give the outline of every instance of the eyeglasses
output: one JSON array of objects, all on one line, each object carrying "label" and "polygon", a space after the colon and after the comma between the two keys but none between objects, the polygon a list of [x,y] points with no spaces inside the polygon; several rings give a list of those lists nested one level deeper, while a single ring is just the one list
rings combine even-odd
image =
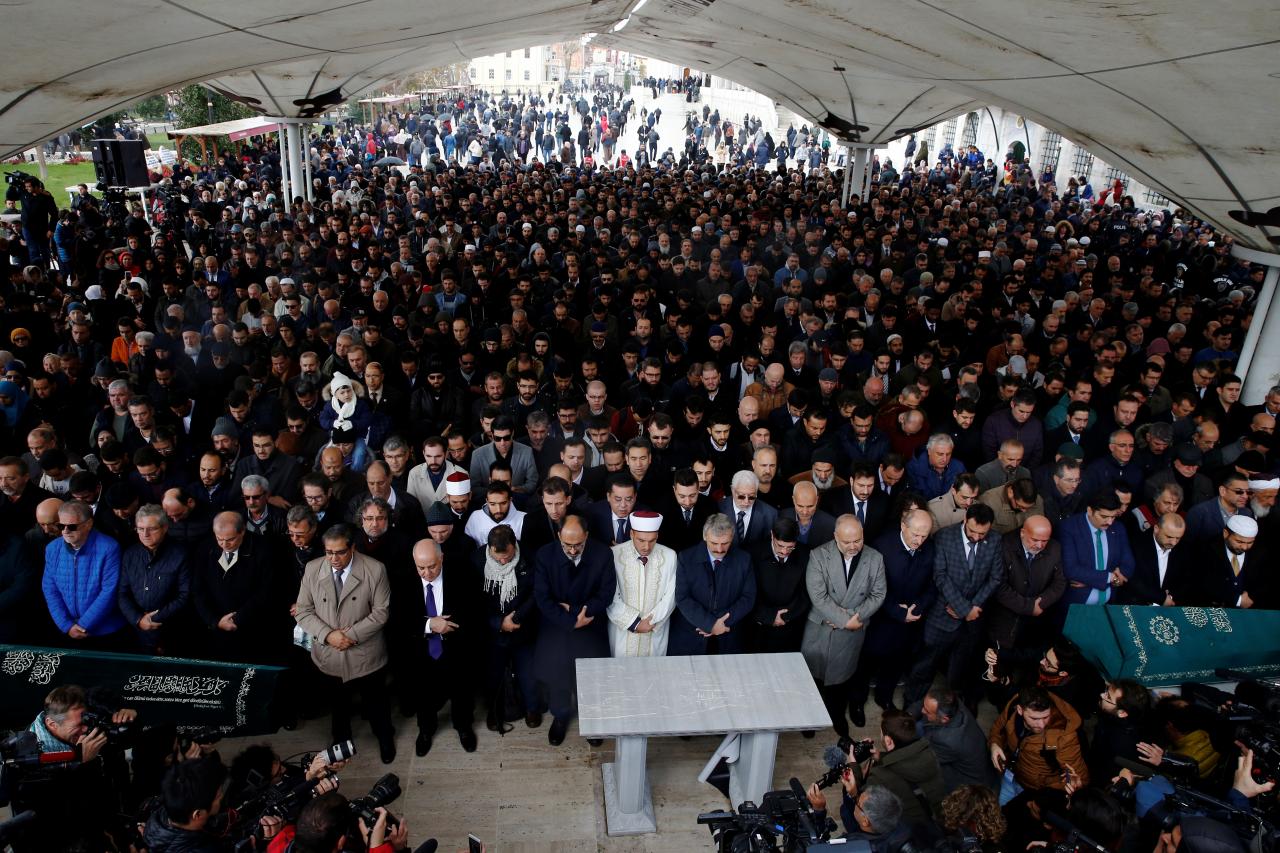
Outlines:
[{"label": "eyeglasses", "polygon": [[1224,487],[1228,491],[1233,494],[1240,496],[1246,495],[1250,493],[1250,489],[1232,488],[1228,487]]},{"label": "eyeglasses", "polygon": [[736,495],[736,499],[740,501],[750,502],[754,502],[758,499],[756,495],[740,495]]},{"label": "eyeglasses", "polygon": [[325,549],[324,554],[331,557],[343,556],[351,550],[351,547],[340,549]]},{"label": "eyeglasses", "polygon": [[495,443],[505,443],[510,442],[513,440],[511,435],[502,435],[502,436],[495,434],[493,438]]}]

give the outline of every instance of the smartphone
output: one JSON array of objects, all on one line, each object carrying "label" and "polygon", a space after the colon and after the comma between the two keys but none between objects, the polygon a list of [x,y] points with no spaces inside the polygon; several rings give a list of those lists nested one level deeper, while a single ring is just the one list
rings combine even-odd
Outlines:
[{"label": "smartphone", "polygon": [[472,834],[468,834],[468,853],[483,853],[484,849],[484,845],[479,838]]}]

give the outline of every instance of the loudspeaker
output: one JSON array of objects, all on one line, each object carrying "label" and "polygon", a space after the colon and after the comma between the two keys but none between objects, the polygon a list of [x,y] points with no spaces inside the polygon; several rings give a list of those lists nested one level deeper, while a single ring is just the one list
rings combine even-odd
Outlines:
[{"label": "loudspeaker", "polygon": [[94,139],[92,151],[95,172],[99,180],[111,186],[138,187],[151,185],[146,163],[143,142],[138,140]]}]

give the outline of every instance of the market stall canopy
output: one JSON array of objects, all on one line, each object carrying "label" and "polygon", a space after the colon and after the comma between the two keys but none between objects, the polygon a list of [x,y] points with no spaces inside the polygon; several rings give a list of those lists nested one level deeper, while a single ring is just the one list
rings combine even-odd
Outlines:
[{"label": "market stall canopy", "polygon": [[0,155],[7,156],[154,92],[202,80],[268,115],[309,117],[411,70],[465,60],[473,56],[598,33],[598,42],[731,78],[775,98],[846,138],[877,144],[987,103],[1002,106],[1060,132],[1257,249],[1280,243],[1280,174],[1272,146],[1280,134],[1280,116],[1271,93],[1280,77],[1280,7],[1270,0],[1235,0],[1224,7],[1192,0],[1132,0],[1126,2],[1027,0],[1012,7],[1007,0],[864,0],[856,4],[826,0],[531,0],[512,6],[443,0],[426,5],[405,0],[370,0],[346,5],[290,0],[267,4],[230,0],[181,4],[151,0],[90,4],[70,0],[20,0],[8,10],[0,50],[17,59],[0,83]]},{"label": "market stall canopy", "polygon": [[198,137],[228,137],[232,142],[277,131],[282,125],[259,118],[248,118],[214,123],[168,131],[167,135],[172,139],[191,136]]}]

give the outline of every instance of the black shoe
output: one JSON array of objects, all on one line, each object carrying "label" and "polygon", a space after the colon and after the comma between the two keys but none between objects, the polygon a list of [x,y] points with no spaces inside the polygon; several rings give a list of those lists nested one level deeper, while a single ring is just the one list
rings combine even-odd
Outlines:
[{"label": "black shoe", "polygon": [[393,739],[389,738],[387,741],[380,743],[380,754],[381,760],[384,765],[390,764],[396,759],[396,747]]},{"label": "black shoe", "polygon": [[500,728],[499,722],[495,714],[491,713],[488,714],[486,720],[486,728],[490,731],[498,732]]},{"label": "black shoe", "polygon": [[866,721],[864,709],[860,706],[855,708],[851,708],[849,716],[851,721],[855,727],[861,728],[866,725]]},{"label": "black shoe", "polygon": [[429,752],[432,746],[432,735],[419,732],[415,742],[415,752],[418,757],[426,756]]},{"label": "black shoe", "polygon": [[592,747],[600,747],[603,743],[603,739],[597,738],[588,738],[588,744]]},{"label": "black shoe", "polygon": [[556,718],[550,726],[548,737],[549,744],[553,746],[560,746],[564,741],[567,733],[568,721]]},{"label": "black shoe", "polygon": [[469,730],[458,730],[460,743],[465,752],[471,753],[475,751],[477,747],[477,738],[474,732]]},{"label": "black shoe", "polygon": [[802,732],[802,737],[805,739],[814,739],[816,732],[811,730],[807,730]]},{"label": "black shoe", "polygon": [[543,721],[543,716],[541,712],[530,712],[526,714],[525,720],[528,728],[536,728],[540,727]]}]

